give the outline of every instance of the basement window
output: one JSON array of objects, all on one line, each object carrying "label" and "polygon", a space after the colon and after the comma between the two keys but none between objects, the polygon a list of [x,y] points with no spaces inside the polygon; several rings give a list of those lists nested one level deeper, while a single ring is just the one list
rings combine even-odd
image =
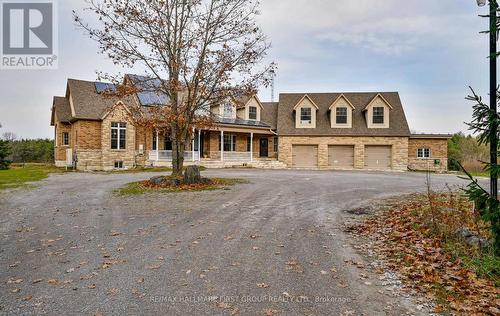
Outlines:
[{"label": "basement window", "polygon": [[122,169],[124,168],[123,161],[115,161],[114,164],[114,168],[117,169]]},{"label": "basement window", "polygon": [[431,150],[428,148],[419,148],[417,151],[417,157],[420,158],[430,158],[431,156]]}]

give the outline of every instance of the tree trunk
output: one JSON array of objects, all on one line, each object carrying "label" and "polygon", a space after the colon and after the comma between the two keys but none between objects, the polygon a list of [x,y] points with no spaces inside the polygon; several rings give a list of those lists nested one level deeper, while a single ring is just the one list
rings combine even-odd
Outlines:
[{"label": "tree trunk", "polygon": [[183,172],[184,161],[185,143],[173,137],[172,142],[172,176],[182,176]]}]

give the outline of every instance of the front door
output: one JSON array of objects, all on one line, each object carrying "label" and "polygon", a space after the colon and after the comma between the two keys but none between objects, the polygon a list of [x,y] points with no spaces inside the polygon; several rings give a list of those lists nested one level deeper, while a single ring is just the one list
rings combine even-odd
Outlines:
[{"label": "front door", "polygon": [[268,157],[268,139],[266,138],[261,138],[260,141],[260,157]]}]

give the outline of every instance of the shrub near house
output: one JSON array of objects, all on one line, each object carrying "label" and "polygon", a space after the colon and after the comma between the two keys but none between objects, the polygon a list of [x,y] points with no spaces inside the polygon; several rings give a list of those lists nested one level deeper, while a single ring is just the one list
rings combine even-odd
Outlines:
[{"label": "shrub near house", "polygon": [[[249,95],[236,99],[229,99],[222,104],[213,105],[210,109],[215,119],[214,127],[193,130],[192,142],[186,147],[185,163],[220,167],[236,165],[269,166],[280,168],[403,170],[409,169],[443,171],[447,169],[447,135],[411,135],[398,92],[368,93],[309,93],[280,94],[279,102],[261,102],[256,95]],[[77,168],[83,170],[101,170],[126,169],[138,166],[170,166],[172,157],[172,145],[168,133],[135,126],[127,107],[132,104],[146,109],[151,106],[166,106],[154,102],[154,98],[145,97],[143,93],[122,98],[105,95],[105,87],[112,87],[108,84],[69,79],[65,97],[54,97],[51,123],[55,129],[55,161],[58,166],[76,164]],[[135,77],[127,74],[126,80]]]}]

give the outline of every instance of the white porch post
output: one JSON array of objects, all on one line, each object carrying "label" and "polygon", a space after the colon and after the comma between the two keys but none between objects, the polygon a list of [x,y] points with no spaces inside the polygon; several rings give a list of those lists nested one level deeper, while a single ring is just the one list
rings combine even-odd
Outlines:
[{"label": "white porch post", "polygon": [[159,159],[159,133],[157,129],[156,131],[156,160],[158,163]]},{"label": "white porch post", "polygon": [[198,161],[201,161],[201,153],[202,155],[201,150],[201,129],[198,129],[198,154],[199,152],[198,157]]},{"label": "white porch post", "polygon": [[250,139],[250,161],[253,161],[253,132],[251,132]]},{"label": "white porch post", "polygon": [[221,161],[224,161],[224,133],[221,129]]},{"label": "white porch post", "polygon": [[195,148],[195,128],[193,127],[192,145],[192,162],[196,161],[195,160],[195,155],[194,157],[195,150],[194,152]]}]

